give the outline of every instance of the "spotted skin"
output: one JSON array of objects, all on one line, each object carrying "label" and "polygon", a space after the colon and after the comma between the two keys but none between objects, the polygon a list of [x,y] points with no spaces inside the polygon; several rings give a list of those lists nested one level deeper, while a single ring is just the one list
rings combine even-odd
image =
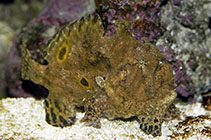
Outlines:
[{"label": "spotted skin", "polygon": [[165,116],[170,106],[176,97],[174,90],[174,82],[172,70],[164,57],[157,48],[145,40],[141,43],[134,38],[128,29],[129,24],[126,20],[116,22],[116,31],[114,35],[110,36],[104,35],[104,29],[102,25],[100,17],[96,15],[91,15],[76,22],[68,25],[58,32],[49,42],[45,50],[45,55],[44,59],[48,62],[47,65],[42,65],[33,60],[25,45],[22,50],[22,78],[29,80],[46,87],[50,92],[44,103],[46,114],[46,122],[54,126],[61,127],[72,126],[76,120],[76,116],[77,108],[84,108],[85,114],[81,121],[90,126],[101,128],[100,117],[105,117],[109,119],[137,117],[140,123],[140,129],[146,133],[155,136],[161,136],[161,125]]}]

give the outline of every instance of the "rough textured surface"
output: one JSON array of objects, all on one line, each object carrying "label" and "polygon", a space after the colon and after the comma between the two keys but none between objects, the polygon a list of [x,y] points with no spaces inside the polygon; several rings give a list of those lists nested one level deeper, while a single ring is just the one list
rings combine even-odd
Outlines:
[{"label": "rough textured surface", "polygon": [[[185,105],[179,104],[175,105],[181,110],[181,116],[176,119],[169,121],[164,121],[162,128],[162,136],[154,138],[151,136],[146,134],[139,129],[139,123],[136,121],[119,121],[121,120],[110,121],[106,119],[101,119],[102,124],[101,129],[98,129],[84,126],[84,123],[80,123],[79,120],[85,115],[81,113],[77,113],[76,120],[76,124],[70,127],[60,128],[52,126],[46,123],[45,118],[45,112],[43,104],[43,100],[37,101],[32,98],[16,98],[9,98],[7,99],[0,100],[0,138],[4,137],[5,138],[13,137],[16,140],[30,139],[47,140],[82,140],[80,139],[89,140],[105,139],[130,140],[138,140],[142,139],[149,140],[153,140],[173,139],[174,136],[176,140],[177,139],[190,139],[188,140],[198,139],[209,140],[211,135],[211,112],[206,110],[198,103],[190,105]],[[186,116],[190,116],[187,119]]]},{"label": "rough textured surface", "polygon": [[[165,43],[169,44],[166,48],[173,50],[173,57],[169,56],[172,60],[181,60],[183,63],[183,70],[176,72],[178,73],[175,77],[175,79],[180,79],[181,76],[184,75],[184,71],[186,71],[187,75],[183,81],[182,77],[181,80],[176,81],[182,81],[177,91],[181,96],[186,97],[191,96],[198,100],[201,100],[200,95],[201,94],[210,92],[211,88],[211,70],[210,72],[211,66],[211,55],[210,57],[211,52],[210,48],[211,40],[211,18],[210,20],[211,14],[211,0],[173,0],[163,7],[160,15],[161,23],[166,26],[166,31],[164,35],[158,41],[163,47]],[[191,80],[185,80],[189,77]],[[180,67],[181,65],[176,66]],[[162,43],[160,43],[162,39]],[[193,90],[193,92],[190,91]]]},{"label": "rough textured surface", "polygon": [[45,47],[49,39],[60,29],[65,25],[79,19],[83,16],[87,15],[95,11],[95,5],[93,0],[59,0],[61,1],[53,0],[49,0],[44,9],[39,15],[32,20],[25,26],[22,28],[20,33],[16,37],[10,51],[8,61],[6,68],[7,74],[6,72],[5,84],[7,91],[10,96],[21,97],[35,96],[36,98],[46,97],[48,93],[44,88],[34,84],[29,81],[25,81],[21,80],[20,71],[21,73],[21,47],[26,44],[31,53],[34,59],[39,62],[42,62],[42,55],[41,50]]},{"label": "rough textured surface", "polygon": [[162,27],[159,22],[160,22],[158,14],[161,7],[161,4],[162,0],[120,0],[122,1],[116,0],[95,0],[96,4],[97,10],[104,20],[104,24],[106,25],[106,34],[110,34],[114,33],[115,29],[115,25],[113,21],[116,20],[120,20],[125,19],[133,23],[131,26],[131,30],[136,38],[140,41],[142,41],[142,38],[147,38],[150,42],[154,42],[156,38],[160,36],[161,34],[161,29]]},{"label": "rough textured surface", "polygon": [[44,58],[48,64],[42,65],[33,60],[27,47],[23,47],[22,76],[23,79],[30,80],[47,88],[50,92],[48,97],[45,102],[46,114],[46,121],[54,126],[66,127],[75,123],[75,115],[77,108],[84,107],[86,115],[80,122],[87,122],[87,125],[100,128],[100,117],[104,116],[110,119],[122,118],[127,119],[136,116],[141,124],[140,128],[148,134],[155,136],[161,135],[161,125],[165,115],[176,97],[174,90],[174,82],[173,73],[165,58],[156,47],[147,42],[141,43],[132,36],[128,29],[127,21],[116,22],[116,32],[111,36],[105,36],[103,27],[99,15],[91,15],[73,24],[67,26],[56,34],[44,51],[46,55]]},{"label": "rough textured surface", "polygon": [[104,19],[104,24],[107,24],[107,29],[110,34],[115,31],[115,25],[112,21],[117,20],[126,19],[133,23],[131,29],[135,37],[140,40],[142,37],[146,37],[151,42],[156,43],[156,45],[165,56],[170,63],[175,74],[175,87],[178,94],[178,98],[184,101],[195,101],[201,99],[200,95],[209,91],[210,89],[210,53],[210,25],[211,2],[206,0],[152,0],[154,1],[146,0],[95,0],[97,4],[97,9]]}]

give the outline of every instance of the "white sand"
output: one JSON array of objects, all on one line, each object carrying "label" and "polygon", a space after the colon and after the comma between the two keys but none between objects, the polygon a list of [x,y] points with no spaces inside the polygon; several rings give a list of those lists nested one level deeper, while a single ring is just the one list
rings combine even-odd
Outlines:
[{"label": "white sand", "polygon": [[[9,138],[11,137],[18,140],[26,139],[49,140],[138,140],[145,139],[143,140],[153,139],[153,137],[147,135],[139,129],[139,124],[137,121],[127,122],[118,120],[116,121],[109,121],[106,119],[101,119],[102,126],[101,129],[96,129],[92,127],[88,127],[78,121],[83,117],[84,113],[77,113],[77,121],[75,125],[69,127],[63,128],[54,127],[46,123],[45,118],[45,112],[43,106],[43,100],[36,100],[32,98],[9,98],[0,100],[0,138]],[[172,132],[179,133],[175,139],[188,139],[192,140],[196,139],[205,140],[211,139],[211,111],[207,111],[202,107],[200,103],[190,105],[185,105],[177,104],[177,107],[182,111],[180,118],[169,121],[165,121],[162,126],[162,136],[154,138],[160,140],[169,139],[173,138]],[[193,121],[189,124],[185,126],[179,125],[182,127],[175,127],[180,122],[182,122],[186,115],[196,117],[202,115],[206,116],[205,118],[201,117],[195,118],[191,120],[200,120],[198,121]],[[167,136],[172,135],[171,137]]]}]

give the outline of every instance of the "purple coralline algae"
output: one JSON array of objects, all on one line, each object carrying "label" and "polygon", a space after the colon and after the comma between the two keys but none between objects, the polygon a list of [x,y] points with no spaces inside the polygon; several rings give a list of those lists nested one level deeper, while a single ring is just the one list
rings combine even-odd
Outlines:
[{"label": "purple coralline algae", "polygon": [[[188,0],[171,0],[168,4],[163,7],[160,14],[161,24],[165,25],[167,30],[162,37],[161,42],[164,42],[164,40],[170,40],[171,44],[169,44],[170,48],[174,53],[175,59],[180,60],[186,73],[185,77],[181,72],[175,74],[175,77],[182,77],[184,80],[187,75],[188,79],[183,82],[179,80],[182,84],[179,89],[177,87],[177,92],[182,96],[191,96],[198,101],[201,101],[201,94],[205,94],[210,91],[211,87],[210,82],[211,84],[211,61],[210,56],[211,52],[210,51],[211,37],[210,22],[209,20],[211,16],[211,1],[202,0],[194,0],[196,1]],[[192,82],[188,81],[189,78]]]},{"label": "purple coralline algae", "polygon": [[175,84],[175,89],[178,94],[178,98],[184,100],[182,101],[187,101],[188,99],[193,98],[193,96],[195,92],[195,88],[193,87],[192,86],[192,79],[187,75],[186,70],[184,64],[181,60],[177,59],[177,54],[170,48],[174,45],[168,40],[166,40],[167,37],[165,36],[161,36],[163,37],[160,37],[156,43],[156,44],[161,52],[166,58],[171,65],[172,68],[174,72]]},{"label": "purple coralline algae", "polygon": [[50,0],[45,8],[36,19],[33,20],[24,27],[22,29],[20,33],[16,37],[13,45],[10,51],[8,62],[6,69],[6,73],[5,77],[7,91],[10,96],[20,97],[24,97],[33,96],[40,98],[41,97],[46,97],[48,93],[46,88],[34,84],[30,81],[21,80],[20,74],[21,70],[21,48],[24,44],[29,49],[31,53],[33,58],[38,62],[45,65],[45,61],[42,59],[44,55],[42,51],[46,45],[49,39],[60,29],[64,26],[71,22],[73,22],[95,11],[95,5],[93,0],[59,0],[61,1],[54,0]]},{"label": "purple coralline algae", "polygon": [[148,41],[153,42],[160,34],[161,30],[159,22],[159,18],[158,13],[161,7],[160,8],[161,2],[163,0],[121,0],[123,1],[115,0],[95,0],[97,9],[99,14],[101,15],[105,25],[107,33],[105,34],[110,35],[115,32],[115,28],[114,24],[115,20],[120,20],[125,19],[131,22],[131,31],[138,40],[140,41],[144,38],[148,38]]}]

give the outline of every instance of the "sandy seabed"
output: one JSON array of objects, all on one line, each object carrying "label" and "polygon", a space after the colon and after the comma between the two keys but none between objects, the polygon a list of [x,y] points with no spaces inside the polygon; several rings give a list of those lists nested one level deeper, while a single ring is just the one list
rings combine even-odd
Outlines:
[{"label": "sandy seabed", "polygon": [[186,105],[178,104],[175,105],[181,110],[181,115],[176,119],[169,121],[165,121],[162,125],[162,136],[154,138],[150,135],[147,135],[139,129],[139,123],[136,121],[123,121],[119,120],[111,121],[102,118],[101,121],[102,125],[100,129],[95,128],[86,126],[78,121],[83,117],[84,113],[77,113],[77,120],[75,125],[68,127],[64,128],[54,127],[46,123],[45,118],[45,112],[43,104],[43,100],[36,100],[33,98],[8,98],[0,100],[0,140],[7,139],[24,140],[28,139],[30,140],[34,139],[39,140],[153,140],[179,139],[202,140],[211,140],[211,111],[207,111],[202,107],[200,103],[190,104]]}]

